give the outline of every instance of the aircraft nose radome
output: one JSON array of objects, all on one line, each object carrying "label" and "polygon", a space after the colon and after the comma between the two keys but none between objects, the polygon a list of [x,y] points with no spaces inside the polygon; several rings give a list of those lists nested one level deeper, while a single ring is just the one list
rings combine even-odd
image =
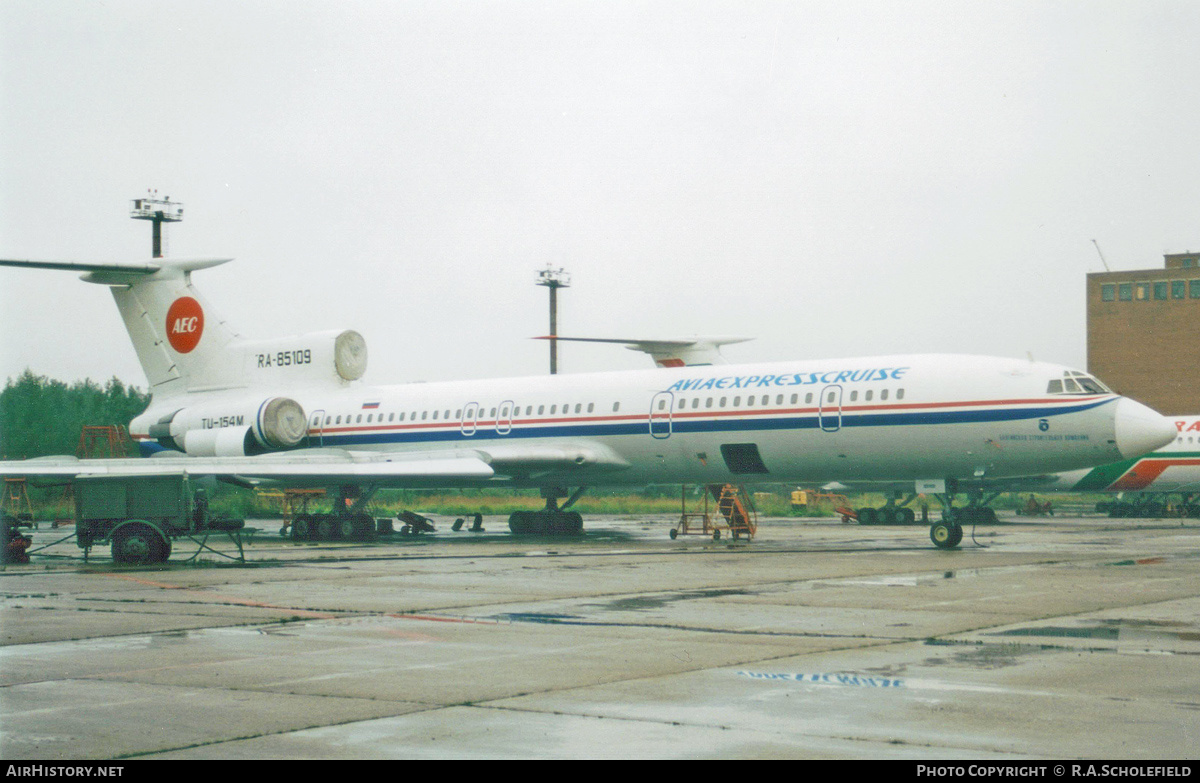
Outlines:
[{"label": "aircraft nose radome", "polygon": [[1176,436],[1176,428],[1173,422],[1146,406],[1128,398],[1122,398],[1118,401],[1115,416],[1115,432],[1118,449],[1125,458],[1134,458],[1158,449],[1173,441]]}]

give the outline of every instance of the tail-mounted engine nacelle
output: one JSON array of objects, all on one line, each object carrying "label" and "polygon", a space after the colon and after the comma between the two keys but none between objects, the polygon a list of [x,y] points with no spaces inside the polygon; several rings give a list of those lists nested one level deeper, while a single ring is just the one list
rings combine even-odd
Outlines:
[{"label": "tail-mounted engine nacelle", "polygon": [[184,452],[191,456],[244,456],[295,448],[303,443],[307,434],[307,420],[301,404],[289,398],[274,397],[253,406],[239,404],[207,406],[180,410],[166,421],[151,426],[148,433],[163,446]]},{"label": "tail-mounted engine nacelle", "polygon": [[311,333],[291,337],[241,343],[238,349],[242,352],[246,378],[254,385],[280,385],[306,383],[343,385],[361,379],[367,366],[367,350],[365,340],[357,331],[349,330]]}]

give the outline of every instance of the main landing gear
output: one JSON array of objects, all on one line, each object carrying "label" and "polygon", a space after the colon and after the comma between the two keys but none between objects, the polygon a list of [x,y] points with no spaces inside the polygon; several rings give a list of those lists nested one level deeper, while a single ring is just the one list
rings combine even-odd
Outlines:
[{"label": "main landing gear", "polygon": [[567,489],[559,487],[546,487],[541,489],[541,495],[546,501],[545,508],[537,512],[517,511],[509,516],[509,526],[512,533],[522,535],[577,535],[583,533],[583,520],[579,513],[566,510],[586,491],[587,487],[581,487],[560,507],[558,503],[559,498],[567,497]]},{"label": "main landing gear", "polygon": [[366,503],[374,493],[374,487],[362,492],[357,486],[344,486],[339,488],[337,498],[330,514],[313,514],[303,513],[296,516],[290,528],[292,540],[301,541],[341,541],[354,540],[361,541],[373,539],[377,533],[375,519],[365,512]]}]

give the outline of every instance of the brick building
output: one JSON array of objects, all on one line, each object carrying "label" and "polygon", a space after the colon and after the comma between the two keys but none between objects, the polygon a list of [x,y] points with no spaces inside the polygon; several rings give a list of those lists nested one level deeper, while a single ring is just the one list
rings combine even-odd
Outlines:
[{"label": "brick building", "polygon": [[1166,254],[1164,269],[1095,273],[1087,275],[1087,341],[1088,371],[1118,392],[1142,402],[1166,415],[1200,415],[1200,253]]}]

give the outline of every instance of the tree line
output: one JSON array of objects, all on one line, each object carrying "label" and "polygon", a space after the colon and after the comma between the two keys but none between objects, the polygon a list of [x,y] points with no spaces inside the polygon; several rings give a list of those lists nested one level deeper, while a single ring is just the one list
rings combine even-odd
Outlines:
[{"label": "tree line", "polygon": [[70,384],[38,375],[28,369],[17,378],[9,378],[0,394],[0,458],[21,459],[52,455],[75,454],[79,446],[83,425],[102,425],[127,427],[131,419],[145,410],[150,402],[150,394],[136,387],[126,385],[115,376],[103,385],[87,379]]}]

